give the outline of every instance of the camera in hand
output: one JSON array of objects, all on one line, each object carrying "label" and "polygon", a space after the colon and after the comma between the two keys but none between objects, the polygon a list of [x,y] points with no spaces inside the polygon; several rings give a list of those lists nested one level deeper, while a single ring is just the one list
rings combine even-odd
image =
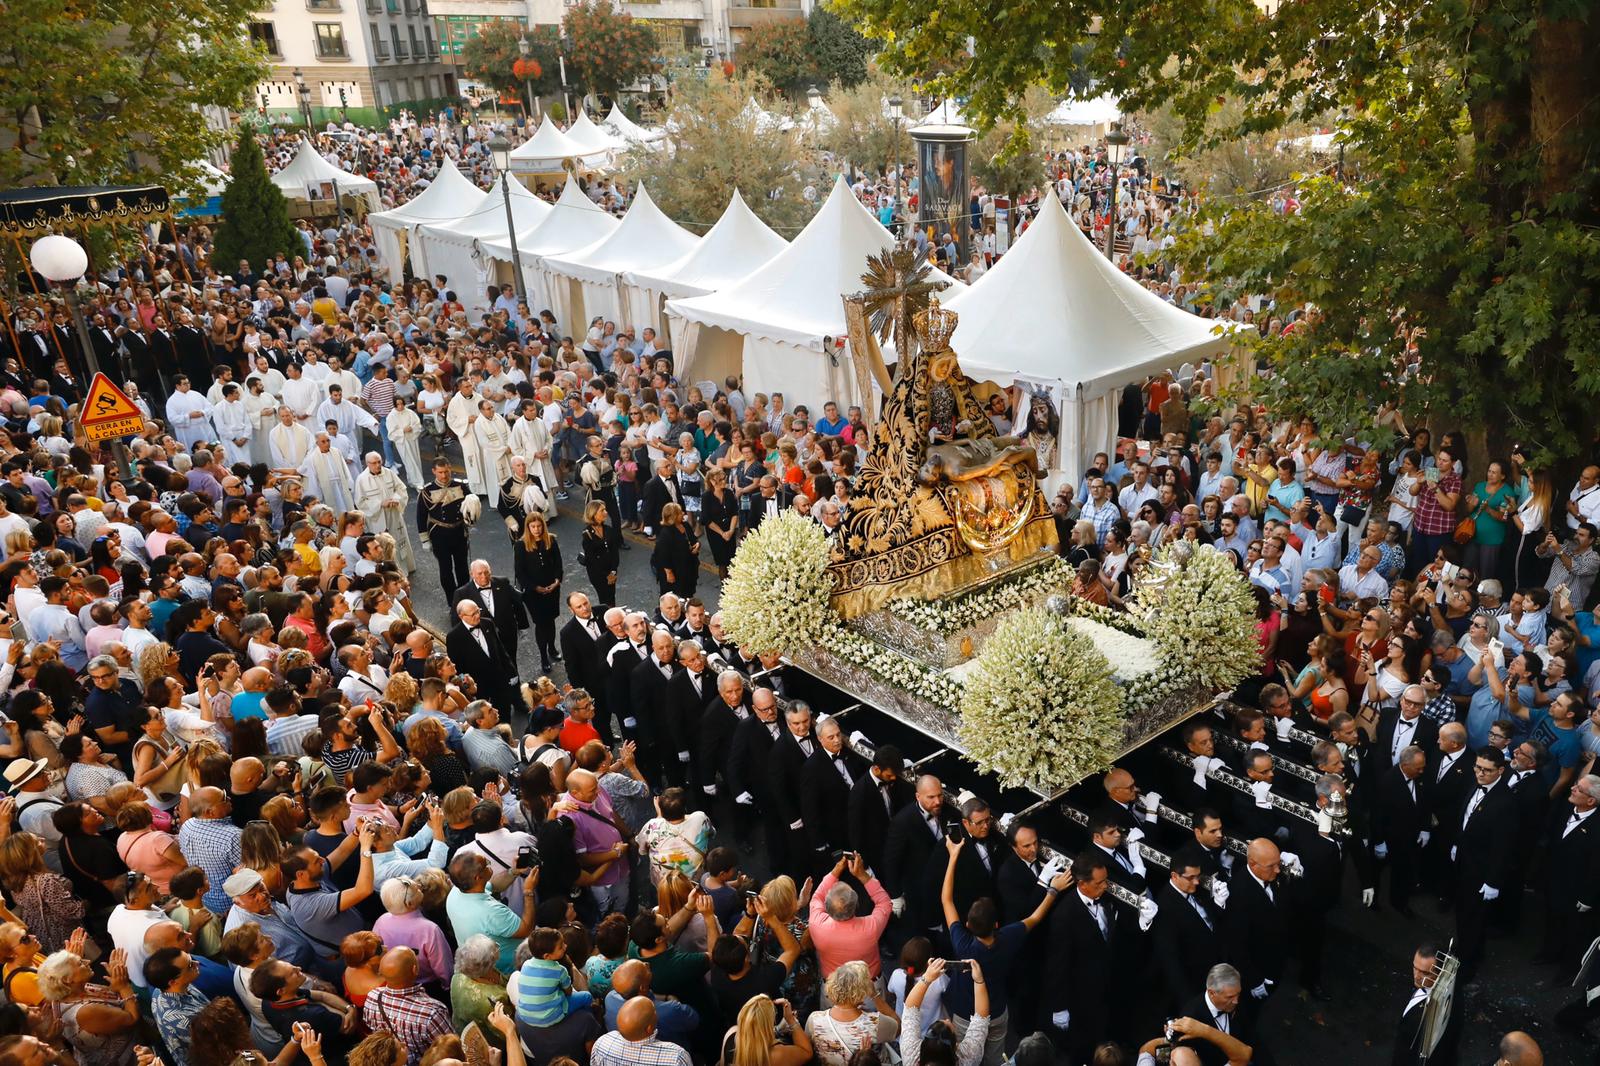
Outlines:
[{"label": "camera in hand", "polygon": [[537,856],[536,849],[530,845],[524,845],[518,849],[516,863],[518,869],[530,869],[537,865]]},{"label": "camera in hand", "polygon": [[950,821],[945,824],[944,828],[946,836],[951,842],[958,843],[963,842],[966,838],[966,832],[960,821]]},{"label": "camera in hand", "polygon": [[969,972],[971,969],[971,961],[963,959],[947,959],[945,962],[945,968],[947,972]]}]

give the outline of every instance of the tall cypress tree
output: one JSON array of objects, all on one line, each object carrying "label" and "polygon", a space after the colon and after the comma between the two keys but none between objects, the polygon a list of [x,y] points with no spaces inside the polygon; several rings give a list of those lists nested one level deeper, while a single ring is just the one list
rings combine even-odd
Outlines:
[{"label": "tall cypress tree", "polygon": [[269,178],[261,150],[250,127],[241,123],[237,144],[232,157],[232,176],[221,197],[222,219],[215,238],[214,261],[229,270],[241,259],[248,260],[254,268],[261,269],[269,257],[281,253],[287,255],[298,254],[304,246],[289,216],[287,200]]}]

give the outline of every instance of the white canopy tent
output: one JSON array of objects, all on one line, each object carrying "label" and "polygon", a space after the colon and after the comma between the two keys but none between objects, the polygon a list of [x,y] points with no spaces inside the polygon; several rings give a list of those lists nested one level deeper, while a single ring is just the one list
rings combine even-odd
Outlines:
[{"label": "white canopy tent", "polygon": [[930,126],[941,126],[966,127],[970,126],[963,116],[957,103],[952,99],[947,98],[934,108],[925,116],[913,125],[917,127]]},{"label": "white canopy tent", "polygon": [[691,252],[701,239],[668,218],[649,196],[646,186],[640,184],[621,223],[594,243],[562,255],[544,256],[541,265],[546,276],[555,287],[565,278],[577,283],[582,308],[573,308],[567,325],[576,341],[590,319],[598,315],[624,326],[660,328],[658,308],[642,290],[623,286],[620,276],[630,269],[652,267],[675,260]]},{"label": "white canopy tent", "polygon": [[[581,298],[576,281],[568,276],[550,277],[544,272],[542,257],[564,254],[596,242],[617,228],[618,221],[588,198],[574,177],[569,176],[558,199],[538,224],[527,231],[519,227],[517,234],[519,254],[532,312],[550,309],[563,329],[576,338],[581,336],[574,316],[581,313]],[[509,264],[511,260],[509,240],[502,237],[482,243],[483,255]]]},{"label": "white canopy tent", "polygon": [[[498,271],[484,256],[484,246],[491,242],[505,241],[508,236],[505,189],[509,188],[512,222],[520,233],[535,226],[550,213],[552,207],[514,180],[497,182],[468,213],[451,222],[418,225],[414,231],[418,252],[430,275],[444,275],[448,286],[469,311],[479,313],[488,308],[486,286],[491,283],[504,284],[513,281],[508,271]],[[510,255],[502,257],[509,264]]]},{"label": "white canopy tent", "polygon": [[[825,203],[795,240],[758,270],[738,282],[708,295],[668,300],[667,312],[702,327],[695,350],[679,357],[691,361],[697,377],[716,379],[742,370],[747,391],[782,392],[791,404],[806,403],[816,407],[830,398],[843,407],[869,401],[860,391],[849,357],[842,351],[824,351],[824,338],[840,339],[846,335],[842,295],[860,291],[867,258],[892,246],[890,233],[857,201],[841,175]],[[934,271],[938,280],[951,281],[943,272]]]},{"label": "white canopy tent", "polygon": [[614,103],[612,108],[601,124],[619,139],[628,144],[653,144],[662,141],[667,135],[664,130],[644,127],[634,122]]},{"label": "white canopy tent", "polygon": [[292,161],[270,178],[287,198],[305,203],[319,203],[333,199],[335,188],[338,196],[359,195],[367,202],[369,212],[376,212],[382,207],[377,185],[369,179],[345,172],[325,159],[310,142],[302,138],[296,155]]},{"label": "white canopy tent", "polygon": [[597,165],[607,164],[614,153],[627,147],[624,142],[592,121],[586,112],[580,111],[578,118],[565,131],[567,138],[581,147],[581,155],[587,162]]},{"label": "white canopy tent", "polygon": [[[622,274],[624,292],[630,301],[641,300],[654,310],[666,299],[706,295],[735,284],[758,270],[785,248],[788,243],[755,215],[737,189],[720,219],[692,250],[676,260],[647,269],[633,269]],[[695,358],[700,326],[669,312],[665,314],[668,340],[675,355],[679,380],[693,380],[699,365]],[[737,362],[731,372],[725,368],[721,376],[737,371]]]},{"label": "white canopy tent", "polygon": [[1114,123],[1120,120],[1122,113],[1119,102],[1110,93],[1088,100],[1069,98],[1062,101],[1046,116],[1045,121],[1053,126],[1081,128],[1101,135]]},{"label": "white canopy tent", "polygon": [[415,276],[429,277],[423,244],[415,240],[415,228],[430,223],[446,224],[473,214],[489,196],[463,175],[450,158],[446,156],[435,178],[419,195],[393,209],[372,214],[369,219],[382,262],[386,265],[391,283],[398,284],[403,280],[405,263],[409,256]]},{"label": "white canopy tent", "polygon": [[566,162],[578,159],[586,154],[586,149],[557,126],[547,113],[532,137],[512,150],[510,154],[510,168],[515,173],[527,173],[532,174],[561,172]]},{"label": "white canopy tent", "polygon": [[[1073,224],[1056,196],[1045,196],[1038,216],[1009,252],[967,290],[943,302],[961,317],[951,343],[967,376],[1007,386],[1020,382],[1028,393],[1045,390],[1061,415],[1057,461],[1051,472],[1077,479],[1096,451],[1110,451],[1115,442],[1118,404],[1123,386],[1157,373],[1226,353],[1232,341],[1219,323],[1198,317],[1162,300],[1112,265]],[[1018,410],[1018,425],[1026,426],[1026,411]]]}]

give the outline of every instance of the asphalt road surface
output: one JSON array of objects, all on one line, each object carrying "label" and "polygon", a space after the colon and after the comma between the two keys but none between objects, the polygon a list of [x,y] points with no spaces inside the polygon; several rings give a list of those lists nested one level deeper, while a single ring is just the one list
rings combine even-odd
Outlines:
[{"label": "asphalt road surface", "polygon": [[[1413,899],[1414,920],[1384,909],[1370,911],[1359,907],[1359,889],[1352,874],[1347,877],[1342,906],[1330,916],[1324,967],[1327,1002],[1302,997],[1291,976],[1265,1013],[1264,1031],[1276,1061],[1284,1066],[1374,1066],[1390,1062],[1397,1021],[1411,991],[1411,953],[1420,943],[1448,944],[1454,918],[1427,899]],[[1512,1029],[1528,1030],[1541,1042],[1547,1065],[1600,1062],[1596,1042],[1582,1034],[1561,1030],[1552,1021],[1557,1010],[1578,998],[1569,971],[1531,964],[1541,931],[1539,900],[1530,890],[1525,900],[1520,934],[1496,934],[1476,983],[1456,993],[1455,1010],[1465,1014],[1459,1061],[1464,1066],[1494,1062],[1498,1037]],[[628,533],[632,550],[622,554],[617,599],[624,606],[653,611],[659,595],[649,565],[651,541]],[[577,562],[582,492],[574,489],[551,528],[560,543],[565,573],[562,592],[593,591]],[[418,543],[418,570],[413,576],[412,602],[427,622],[443,630],[455,622],[430,554]],[[850,712],[848,729],[862,729],[874,742],[897,742],[910,759],[931,753],[937,746],[869,708]],[[999,811],[1019,809],[1028,798],[1004,791],[953,755],[944,755],[930,765],[952,787],[970,787],[991,799]],[[487,511],[472,534],[471,558],[485,558],[498,576],[513,577],[512,548],[499,516]],[[715,611],[720,585],[713,567],[703,563],[698,595]],[[820,710],[840,709],[855,701],[818,683],[812,703]],[[534,676],[538,654],[530,630],[519,656],[525,676]],[[1070,851],[1084,843],[1063,827],[1058,841]],[[759,851],[749,857],[757,873],[764,865]],[[560,664],[551,680],[565,680]],[[414,524],[414,501],[407,514]]]}]

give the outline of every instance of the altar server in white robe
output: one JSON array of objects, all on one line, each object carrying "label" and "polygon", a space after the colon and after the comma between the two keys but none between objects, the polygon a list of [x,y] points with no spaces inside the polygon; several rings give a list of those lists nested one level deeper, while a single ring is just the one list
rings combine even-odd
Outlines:
[{"label": "altar server in white robe", "polygon": [[365,457],[365,468],[356,480],[356,505],[366,519],[366,530],[372,534],[388,533],[395,542],[395,561],[408,573],[415,571],[415,558],[405,519],[405,511],[408,495],[406,487],[397,470],[384,466],[382,456],[376,452],[369,452]]},{"label": "altar server in white robe", "polygon": [[286,382],[285,375],[272,366],[270,361],[265,354],[259,353],[254,358],[254,368],[246,379],[246,385],[251,379],[259,378],[263,381],[266,392],[275,399],[280,396]]},{"label": "altar server in white robe", "polygon": [[354,488],[345,456],[333,447],[329,434],[322,432],[316,435],[314,448],[298,468],[303,479],[307,496],[314,496],[337,514],[353,509],[355,500]]},{"label": "altar server in white robe", "polygon": [[481,400],[479,404],[479,415],[473,427],[484,475],[487,480],[487,500],[490,507],[498,506],[498,492],[501,484],[511,473],[510,427],[491,400]]},{"label": "altar server in white robe", "polygon": [[251,440],[255,428],[253,420],[243,400],[242,391],[237,383],[229,382],[221,389],[221,401],[212,408],[211,419],[218,439],[223,445],[226,465],[251,462]]},{"label": "altar server in white robe", "polygon": [[315,445],[313,432],[298,421],[294,409],[286,403],[278,407],[278,423],[268,434],[270,465],[281,476],[296,476],[301,465]]},{"label": "altar server in white robe", "polygon": [[210,422],[210,406],[203,395],[193,390],[187,376],[179,375],[174,382],[174,391],[166,403],[166,417],[172,428],[173,434],[186,448],[191,450],[207,441],[213,428]]},{"label": "altar server in white robe", "polygon": [[514,454],[526,457],[529,465],[529,474],[544,487],[546,499],[545,515],[551,519],[557,515],[556,493],[557,487],[555,470],[552,460],[552,441],[549,428],[537,412],[537,401],[525,400],[521,407],[522,415],[511,428],[511,449]]},{"label": "altar server in white robe", "polygon": [[298,364],[291,362],[288,366],[286,379],[280,397],[282,404],[292,411],[296,420],[300,425],[309,429],[313,426],[312,420],[323,396],[320,384],[305,376],[302,369]]},{"label": "altar server in white robe", "polygon": [[469,490],[482,498],[488,491],[489,478],[482,461],[475,428],[479,415],[479,400],[473,390],[469,376],[464,374],[457,378],[457,392],[451,398],[445,410],[447,426],[460,442]]},{"label": "altar server in white robe", "polygon": [[345,458],[352,484],[363,468],[359,455],[358,447],[353,438],[339,432],[337,422],[331,419],[326,422],[324,427],[330,438],[333,449]]},{"label": "altar server in white robe", "polygon": [[250,462],[271,464],[269,436],[278,423],[278,400],[266,387],[266,380],[260,376],[253,376],[247,379],[243,402],[252,425],[250,452]]},{"label": "altar server in white robe", "polygon": [[420,457],[421,422],[408,398],[398,395],[394,398],[394,409],[386,416],[385,423],[390,442],[405,468],[407,481],[413,489],[420,490],[423,484],[423,468]]},{"label": "altar server in white robe", "polygon": [[350,400],[339,383],[329,385],[328,398],[318,406],[316,422],[325,426],[329,421],[337,423],[339,433],[353,441],[359,440],[359,431],[364,428],[376,435],[377,422],[370,412]]}]

